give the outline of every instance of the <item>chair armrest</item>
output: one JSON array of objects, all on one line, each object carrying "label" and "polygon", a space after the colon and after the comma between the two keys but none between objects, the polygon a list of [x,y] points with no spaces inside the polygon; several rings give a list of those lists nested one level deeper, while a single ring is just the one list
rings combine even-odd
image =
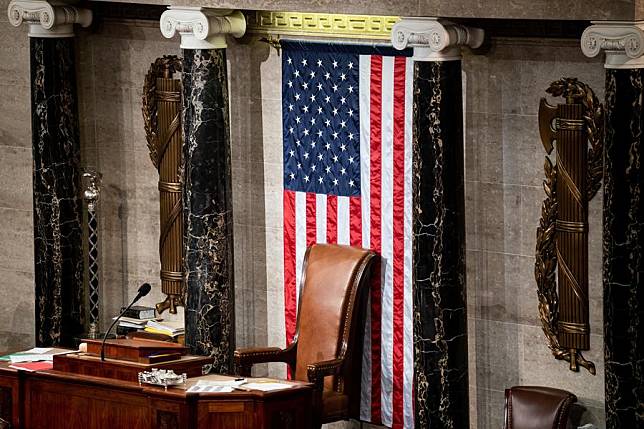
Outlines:
[{"label": "chair armrest", "polygon": [[325,376],[331,376],[339,374],[344,362],[344,359],[331,359],[333,360],[322,361],[307,365],[307,374],[309,381],[314,384],[317,389],[322,390]]},{"label": "chair armrest", "polygon": [[249,376],[252,365],[257,363],[278,362],[283,362],[293,366],[295,362],[295,352],[296,348],[293,344],[285,349],[282,349],[277,347],[251,348],[236,350],[234,352],[234,360],[240,374],[245,376]]}]

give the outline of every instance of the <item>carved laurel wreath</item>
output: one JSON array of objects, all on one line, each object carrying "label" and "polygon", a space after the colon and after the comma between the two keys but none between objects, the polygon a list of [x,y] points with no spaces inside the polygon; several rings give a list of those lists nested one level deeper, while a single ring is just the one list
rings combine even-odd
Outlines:
[{"label": "carved laurel wreath", "polygon": [[158,168],[160,160],[158,150],[158,141],[159,137],[157,133],[158,126],[157,111],[156,78],[162,75],[164,71],[169,70],[170,73],[182,72],[182,63],[180,58],[176,56],[163,56],[152,63],[150,68],[145,77],[143,90],[142,105],[142,110],[147,143],[151,159],[155,167]]},{"label": "carved laurel wreath", "polygon": [[[537,230],[535,272],[535,277],[538,289],[539,313],[543,330],[549,343],[549,347],[556,359],[571,361],[570,350],[564,349],[560,346],[558,338],[558,299],[556,277],[557,262],[555,236],[555,226],[557,215],[556,188],[557,168],[546,155],[544,165],[545,177],[543,185],[546,196],[542,205],[542,213]],[[574,78],[567,78],[552,82],[546,92],[556,97],[561,96],[573,99],[584,106],[584,118],[589,143],[587,179],[587,196],[589,201],[595,196],[601,184],[602,175],[603,137],[604,109],[590,87]],[[580,365],[586,367],[591,374],[595,374],[595,366],[578,353],[576,358]]]}]

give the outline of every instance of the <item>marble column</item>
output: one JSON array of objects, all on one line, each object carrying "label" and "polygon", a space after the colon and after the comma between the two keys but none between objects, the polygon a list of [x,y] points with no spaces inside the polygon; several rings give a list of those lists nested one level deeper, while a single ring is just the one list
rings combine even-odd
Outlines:
[{"label": "marble column", "polygon": [[413,255],[414,345],[414,368],[416,392],[415,403],[415,428],[469,428],[467,315],[466,310],[465,245],[463,105],[460,45],[478,47],[483,41],[483,31],[432,18],[409,18],[397,23],[392,30],[392,42],[398,50],[413,46],[415,64],[414,77],[413,180],[414,232]]},{"label": "marble column", "polygon": [[644,166],[641,159],[644,154],[644,111],[643,107],[644,87],[644,23],[626,23],[596,22],[581,35],[582,52],[593,57],[606,50],[606,86],[605,91],[606,123],[604,149],[603,263],[604,311],[605,401],[606,429],[637,428],[644,427],[644,319],[644,195]]},{"label": "marble column", "polygon": [[226,68],[226,33],[240,38],[245,32],[245,19],[240,12],[224,15],[204,9],[186,9],[170,7],[161,17],[161,32],[168,38],[180,32],[183,61],[183,126],[184,130],[183,169],[184,262],[186,277],[186,295],[185,318],[186,344],[194,354],[208,355],[214,358],[212,371],[219,373],[232,372],[232,355],[235,343],[234,323],[233,234],[229,115]]},{"label": "marble column", "polygon": [[73,35],[73,23],[89,26],[92,16],[89,10],[41,1],[14,0],[9,4],[8,14],[11,25],[29,24],[30,50],[33,169],[33,213],[34,229],[36,342],[38,346],[70,345],[75,335],[83,332],[84,314],[82,234],[82,207],[80,187],[80,151]]}]

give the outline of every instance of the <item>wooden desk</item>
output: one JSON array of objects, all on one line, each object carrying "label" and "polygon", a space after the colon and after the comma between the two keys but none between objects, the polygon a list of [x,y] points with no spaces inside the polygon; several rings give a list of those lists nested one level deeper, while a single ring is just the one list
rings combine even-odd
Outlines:
[{"label": "wooden desk", "polygon": [[185,386],[165,390],[160,387],[85,375],[72,374],[61,371],[24,372],[8,368],[8,363],[2,362],[0,366],[0,417],[12,423],[12,428],[37,429],[101,429],[105,428],[152,429],[191,429],[214,428],[237,429],[303,429],[311,427],[313,386],[308,383],[290,382],[295,387],[272,392],[248,391],[235,391],[231,393],[187,393],[186,389],[200,379],[224,378],[224,376],[207,376],[190,378]]}]

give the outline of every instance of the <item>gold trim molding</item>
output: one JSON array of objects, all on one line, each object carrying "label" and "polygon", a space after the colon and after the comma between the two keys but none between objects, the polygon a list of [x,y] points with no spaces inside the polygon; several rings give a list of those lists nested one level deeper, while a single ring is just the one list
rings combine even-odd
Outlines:
[{"label": "gold trim molding", "polygon": [[365,39],[390,40],[393,26],[399,21],[401,17],[391,16],[357,15],[317,13],[282,12],[260,11],[245,12],[247,23],[247,34],[294,36],[316,36],[320,37]]}]

